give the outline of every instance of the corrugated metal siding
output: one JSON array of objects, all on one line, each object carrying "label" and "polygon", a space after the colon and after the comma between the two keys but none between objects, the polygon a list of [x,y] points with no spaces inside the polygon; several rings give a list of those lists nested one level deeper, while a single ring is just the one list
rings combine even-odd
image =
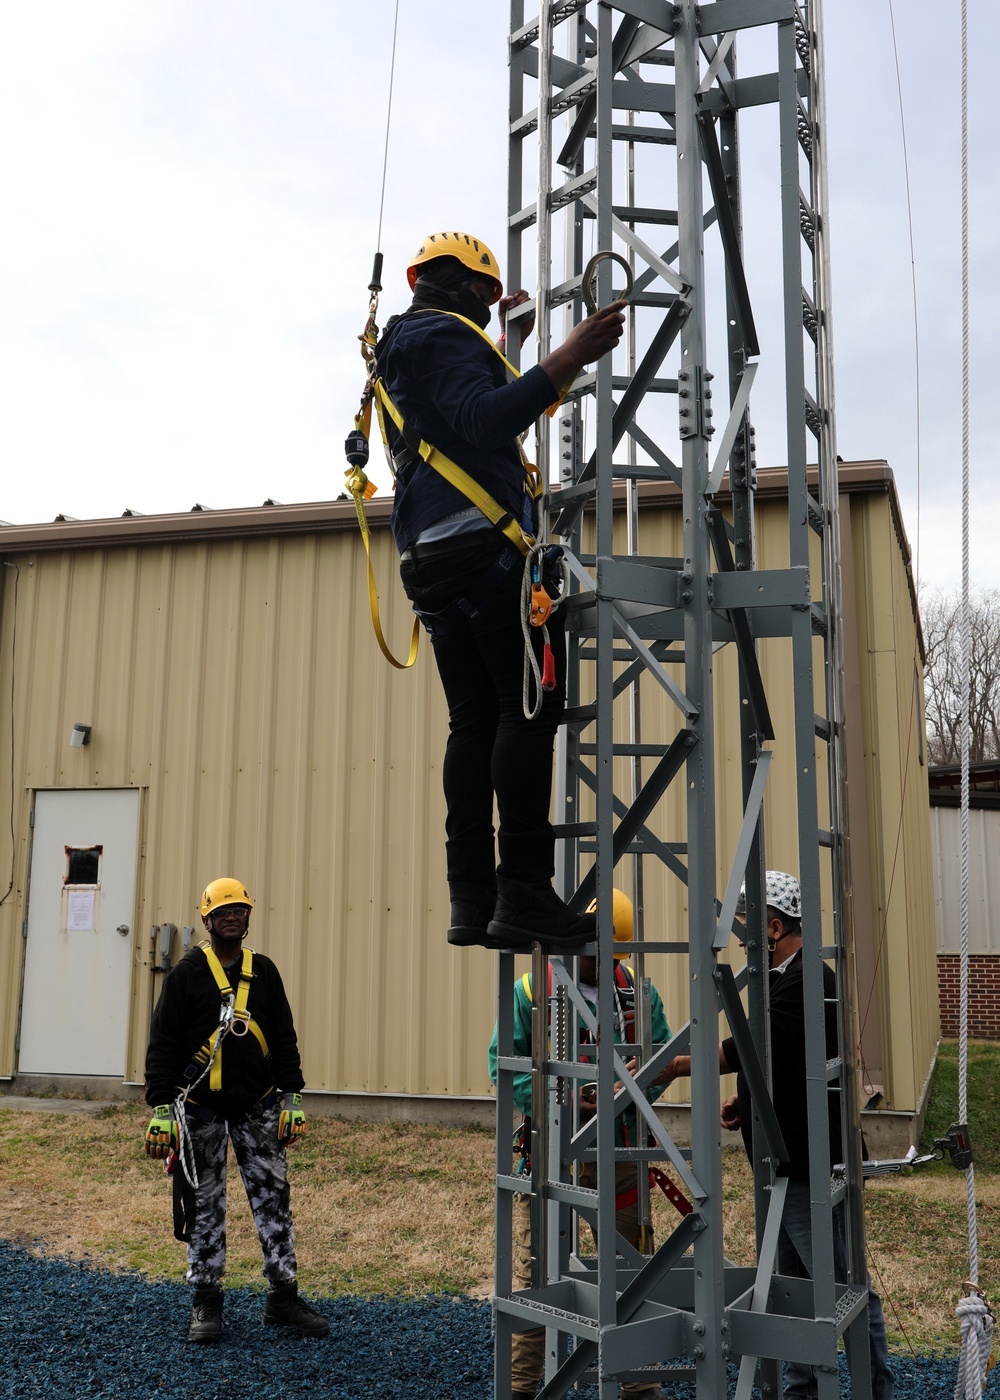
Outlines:
[{"label": "corrugated metal siding", "polygon": [[[490,1092],[484,1054],[494,1019],[495,959],[483,950],[448,948],[440,769],[447,727],[445,708],[427,640],[414,672],[394,672],[378,654],[368,618],[363,550],[355,532],[39,553],[20,563],[15,682],[14,812],[18,893],[24,886],[29,791],[37,787],[137,786],[143,791],[134,999],[128,1074],[140,1079],[149,1011],[148,930],[162,921],[198,924],[196,899],[206,881],[221,871],[241,875],[255,893],[254,944],[279,961],[295,1014],[310,1087],[353,1092],[480,1095]],[[894,1106],[902,1108],[930,1062],[919,1034],[900,1077],[899,1058],[928,1002],[921,958],[920,820],[909,784],[903,880],[898,870],[880,987],[894,1049]],[[792,730],[790,644],[765,638],[760,659],[778,739],[765,810],[769,864],[797,870],[794,755],[783,747]],[[726,647],[716,656],[718,876],[721,893],[742,820],[735,651]],[[0,1074],[12,1073],[22,953],[20,892],[0,908]],[[898,580],[903,564],[885,536],[856,565],[867,611],[891,596],[904,670],[911,665],[913,626]],[[646,936],[683,939],[687,925],[686,889],[654,862],[646,862]],[[402,652],[410,619],[388,530],[376,529],[373,548],[387,634]],[[865,707],[891,711],[881,728],[899,735],[900,682],[881,641],[866,672]],[[787,509],[773,498],[757,509],[758,563],[763,569],[788,567]],[[675,1029],[687,1020],[687,973],[682,959],[660,955],[646,960]],[[681,553],[679,509],[649,508],[641,515],[642,551],[667,557]],[[679,713],[653,680],[642,678],[643,739],[667,742],[679,729]],[[897,830],[899,788],[879,779],[870,790],[874,857],[888,861],[887,832]],[[684,785],[678,781],[649,822],[668,843],[686,841]],[[12,598],[8,569],[0,647],[0,734],[8,733]],[[76,719],[94,725],[89,748],[69,750],[69,730]],[[852,507],[888,517],[887,497],[863,496]],[[0,804],[9,800],[6,772],[0,772]],[[817,710],[822,710],[822,671],[817,663]]]},{"label": "corrugated metal siding", "polygon": [[[1000,954],[1000,810],[974,808],[969,811],[969,850],[968,929],[969,951],[974,954]],[[961,814],[959,808],[934,806],[931,811],[936,940],[937,953],[960,953],[960,932],[959,918],[961,882]]]},{"label": "corrugated metal siding", "polygon": [[881,1018],[885,1107],[901,1110],[915,1109],[933,1058],[940,1028],[931,912],[933,908],[927,768],[923,761],[922,665],[906,573],[887,496],[851,497],[863,725],[869,825],[869,860],[872,893],[870,938],[875,942],[875,981],[859,988],[862,1020],[877,1000]]},{"label": "corrugated metal siding", "polygon": [[[428,646],[414,672],[398,676],[382,661],[371,637],[361,542],[343,534],[50,554],[20,560],[15,679],[15,829],[18,846],[18,892],[23,891],[28,809],[22,795],[38,787],[138,786],[144,790],[144,844],[136,922],[137,976],[127,1074],[140,1078],[149,1006],[148,930],[160,921],[199,924],[195,901],[206,880],[224,870],[244,877],[257,897],[253,942],[277,959],[289,988],[311,1087],[375,1092],[475,1094],[485,1092],[483,1024],[492,1014],[494,969],[490,956],[479,949],[456,955],[447,948],[440,768],[447,721]],[[0,1073],[11,1074],[21,966],[20,897],[0,908],[3,1025],[0,1040]],[[410,619],[388,533],[379,530],[373,543],[388,631],[401,647]],[[8,586],[2,637],[5,698],[8,694],[14,594]],[[71,723],[84,717],[94,728],[87,749],[68,748]]]}]

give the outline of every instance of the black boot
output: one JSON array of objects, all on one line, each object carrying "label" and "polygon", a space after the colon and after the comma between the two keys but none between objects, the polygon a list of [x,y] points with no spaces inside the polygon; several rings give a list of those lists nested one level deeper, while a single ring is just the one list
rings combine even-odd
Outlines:
[{"label": "black boot", "polygon": [[449,944],[453,946],[482,946],[493,949],[506,949],[513,946],[523,950],[530,949],[530,939],[505,937],[499,940],[491,936],[488,927],[493,917],[496,904],[496,889],[470,884],[452,884],[450,924],[447,936]]},{"label": "black boot", "polygon": [[510,946],[512,941],[538,941],[555,951],[563,952],[577,949],[596,940],[596,914],[577,914],[566,905],[549,885],[528,885],[502,876],[499,881],[498,899],[493,919],[488,926],[488,936],[498,940],[497,946]]},{"label": "black boot", "polygon": [[186,1340],[195,1343],[213,1343],[219,1341],[222,1328],[223,1296],[222,1290],[217,1284],[200,1287],[196,1287],[193,1300],[192,1313]]},{"label": "black boot", "polygon": [[298,1296],[297,1283],[293,1282],[283,1285],[273,1286],[266,1295],[263,1321],[265,1325],[276,1325],[293,1327],[303,1336],[322,1338],[328,1336],[330,1329],[329,1321],[310,1307]]}]

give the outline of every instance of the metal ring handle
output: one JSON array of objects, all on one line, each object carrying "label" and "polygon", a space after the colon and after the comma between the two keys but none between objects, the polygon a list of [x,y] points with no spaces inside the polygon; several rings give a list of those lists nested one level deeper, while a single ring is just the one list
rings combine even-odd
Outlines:
[{"label": "metal ring handle", "polygon": [[581,288],[583,299],[589,312],[594,312],[598,309],[594,287],[594,280],[597,269],[602,261],[611,260],[623,268],[626,275],[626,286],[622,292],[612,294],[612,301],[628,300],[633,290],[634,282],[632,270],[624,257],[611,250],[603,250],[594,254],[587,263],[581,279]]}]

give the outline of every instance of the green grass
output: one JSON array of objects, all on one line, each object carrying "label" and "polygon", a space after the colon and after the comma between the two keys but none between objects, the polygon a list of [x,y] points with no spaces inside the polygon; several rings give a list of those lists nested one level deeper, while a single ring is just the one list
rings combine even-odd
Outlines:
[{"label": "green grass", "polygon": [[[1000,1174],[1000,1042],[969,1042],[967,1075],[968,1125],[977,1173]],[[919,1149],[922,1154],[933,1150],[935,1139],[944,1137],[950,1126],[958,1121],[958,1089],[959,1047],[957,1041],[942,1042],[930,1095],[925,1126]],[[949,1158],[942,1163],[930,1165],[921,1170],[955,1172]]]}]

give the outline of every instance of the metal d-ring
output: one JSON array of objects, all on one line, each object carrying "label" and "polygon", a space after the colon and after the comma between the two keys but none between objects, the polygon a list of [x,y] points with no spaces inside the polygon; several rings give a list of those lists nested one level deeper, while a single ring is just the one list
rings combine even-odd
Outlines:
[{"label": "metal d-ring", "polygon": [[626,276],[626,284],[624,290],[612,295],[612,301],[628,300],[633,290],[634,280],[632,270],[623,256],[611,250],[604,250],[596,253],[590,258],[584,270],[581,281],[582,296],[588,311],[592,313],[598,309],[594,284],[597,268],[603,260],[610,260],[618,264],[624,269]]}]

